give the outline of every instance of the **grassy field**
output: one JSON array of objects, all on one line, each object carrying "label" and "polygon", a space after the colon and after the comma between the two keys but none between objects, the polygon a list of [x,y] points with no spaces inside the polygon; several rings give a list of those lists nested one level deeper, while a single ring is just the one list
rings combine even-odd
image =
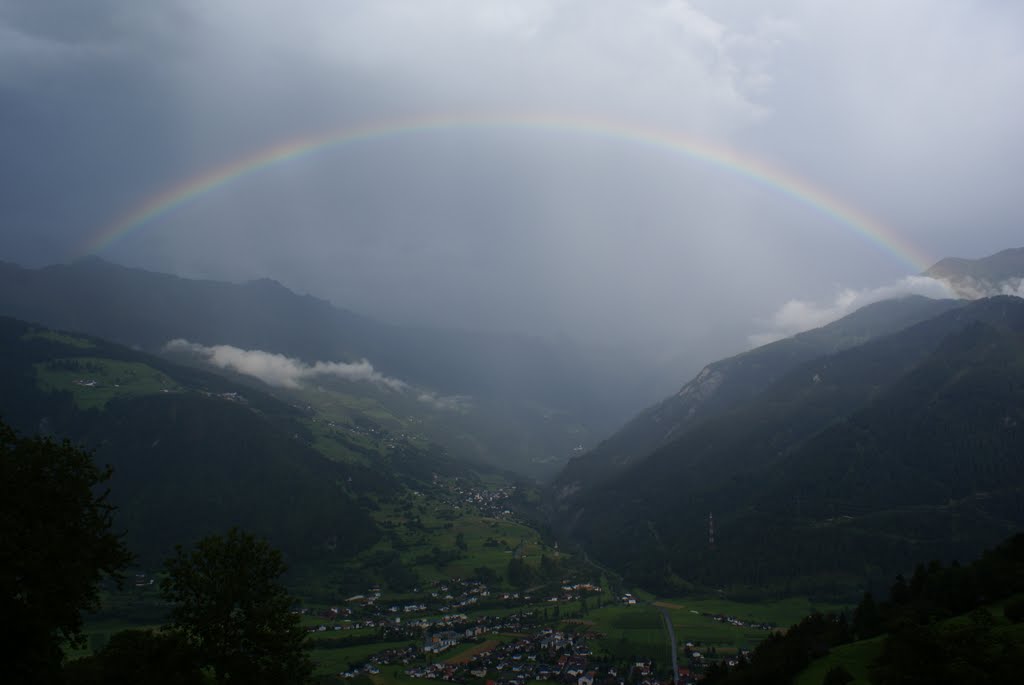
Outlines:
[{"label": "grassy field", "polygon": [[671,658],[667,634],[659,611],[653,606],[642,604],[629,606],[615,605],[601,608],[589,612],[585,619],[593,622],[593,630],[605,635],[594,643],[595,653],[606,655],[617,660],[626,660],[634,658],[651,658],[662,664],[669,663]]},{"label": "grassy field", "polygon": [[[373,516],[389,534],[364,554],[362,558],[370,558],[382,551],[395,551],[400,554],[403,564],[415,571],[422,581],[426,583],[455,577],[466,578],[473,576],[478,567],[488,567],[503,576],[510,561],[517,550],[530,565],[537,567],[542,554],[554,557],[555,551],[543,543],[538,532],[531,528],[513,521],[482,516],[466,508],[455,509],[425,499],[412,507],[403,509],[395,505],[383,505]],[[421,559],[431,555],[434,548],[441,550],[455,550],[460,538],[465,546],[458,557],[440,565]]]},{"label": "grassy field", "polygon": [[828,655],[815,661],[802,672],[794,681],[794,685],[820,685],[828,671],[837,666],[842,666],[855,678],[850,685],[868,685],[868,668],[870,664],[880,653],[884,636],[880,636],[869,640],[861,641],[834,648]]},{"label": "grassy field", "polygon": [[350,670],[365,663],[369,657],[379,652],[396,648],[404,648],[410,645],[411,641],[386,642],[334,649],[313,649],[310,653],[315,665],[314,673],[318,675],[336,674]]},{"label": "grassy field", "polygon": [[45,390],[69,391],[80,409],[103,408],[112,398],[148,395],[165,391],[181,391],[176,383],[164,374],[142,363],[88,357],[78,357],[35,365],[39,386]]},{"label": "grassy field", "polygon": [[444,663],[459,664],[469,663],[472,657],[476,655],[493,649],[499,645],[517,639],[508,635],[488,635],[484,642],[478,643],[469,642],[461,644],[445,655]]},{"label": "grassy field", "polygon": [[740,648],[751,649],[769,635],[768,631],[748,626],[739,626],[717,621],[705,614],[718,614],[738,617],[746,622],[772,623],[782,628],[788,627],[814,611],[833,611],[842,607],[816,605],[803,598],[793,598],[761,603],[743,603],[717,599],[681,599],[657,601],[654,605],[642,603],[630,606],[618,604],[590,611],[585,617],[593,626],[594,630],[604,634],[596,646],[597,650],[613,658],[622,659],[634,656],[652,658],[662,663],[669,657],[667,638],[658,608],[668,609],[681,649],[687,641],[713,648],[721,655],[736,653]]},{"label": "grassy field", "polygon": [[22,339],[27,341],[35,339],[52,341],[57,343],[82,349],[91,349],[96,348],[94,344],[86,339],[50,330],[38,330],[23,334]]},{"label": "grassy field", "polygon": [[679,611],[717,614],[736,617],[747,622],[770,623],[784,629],[798,622],[803,618],[815,612],[838,612],[849,608],[841,605],[816,603],[801,597],[770,600],[755,603],[739,602],[715,598],[695,599],[667,599],[658,601],[658,605],[669,608],[674,614]]},{"label": "grassy field", "polygon": [[771,632],[750,626],[736,626],[726,622],[720,622],[705,614],[731,616],[748,623],[770,623],[784,630],[815,611],[824,612],[837,611],[843,608],[836,605],[815,604],[804,598],[793,598],[755,603],[746,603],[712,598],[695,599],[660,600],[657,605],[668,609],[673,622],[677,639],[681,645],[690,642],[708,647],[715,647],[716,652],[723,655],[734,653],[740,649],[752,649]]}]

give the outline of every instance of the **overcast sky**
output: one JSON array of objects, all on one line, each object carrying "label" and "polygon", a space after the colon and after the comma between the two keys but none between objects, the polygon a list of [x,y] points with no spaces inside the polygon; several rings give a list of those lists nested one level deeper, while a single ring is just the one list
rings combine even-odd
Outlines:
[{"label": "overcast sky", "polygon": [[[686,138],[778,168],[873,219],[926,258],[977,257],[1024,243],[1024,2],[937,0],[662,0],[404,0],[161,0],[0,0],[0,259],[32,265],[73,260],[97,236],[156,193],[284,141],[399,119],[546,116]],[[690,339],[759,340],[877,293],[916,288],[913,265],[883,246],[774,187],[672,150],[567,126],[560,128],[502,126],[413,131],[322,150],[240,177],[137,228],[104,248],[100,255],[124,264],[202,277],[239,280],[266,276],[378,318],[524,331],[604,342],[685,345]]]}]

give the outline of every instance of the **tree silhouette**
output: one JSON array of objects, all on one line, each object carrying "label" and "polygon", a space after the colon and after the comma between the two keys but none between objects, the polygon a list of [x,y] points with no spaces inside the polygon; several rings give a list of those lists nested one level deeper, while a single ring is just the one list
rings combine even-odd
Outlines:
[{"label": "tree silhouette", "polygon": [[66,682],[70,685],[135,685],[142,682],[148,685],[203,685],[208,682],[201,670],[195,651],[180,634],[172,633],[156,633],[151,630],[132,629],[119,632],[113,635],[107,645],[95,655],[70,662],[65,669]]},{"label": "tree silhouette", "polygon": [[212,668],[219,683],[302,683],[308,681],[312,667],[299,617],[290,610],[295,601],[279,581],[286,568],[280,552],[270,547],[268,543],[234,527],[224,536],[210,536],[200,541],[192,552],[177,546],[176,555],[165,562],[166,577],[161,585],[163,597],[173,604],[169,629],[180,633],[197,649],[202,663]]},{"label": "tree silhouette", "polygon": [[0,643],[4,652],[5,683],[55,682],[63,656],[61,645],[65,639],[76,645],[83,645],[82,612],[98,608],[98,585],[107,576],[119,580],[131,557],[120,537],[111,531],[114,508],[106,502],[107,491],[103,486],[112,474],[109,468],[99,469],[89,454],[66,441],[58,443],[48,439],[19,437],[10,427],[0,421],[0,617]]}]

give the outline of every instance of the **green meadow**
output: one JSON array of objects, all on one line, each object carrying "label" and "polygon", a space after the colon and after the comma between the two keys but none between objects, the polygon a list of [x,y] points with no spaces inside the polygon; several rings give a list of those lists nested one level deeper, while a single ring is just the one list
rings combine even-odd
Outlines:
[{"label": "green meadow", "polygon": [[315,665],[315,674],[320,675],[337,674],[361,666],[373,655],[386,650],[407,647],[415,642],[408,640],[387,642],[332,649],[311,649],[310,655]]},{"label": "green meadow", "polygon": [[23,335],[22,339],[26,341],[37,340],[46,340],[81,349],[94,349],[95,345],[86,339],[55,331],[49,330],[35,330]]},{"label": "green meadow", "polygon": [[585,619],[592,623],[592,629],[604,636],[595,641],[594,650],[596,654],[623,661],[644,658],[652,659],[662,665],[669,664],[671,658],[668,637],[661,615],[657,608],[646,604],[631,605],[613,605],[590,611]]},{"label": "green meadow", "polygon": [[835,613],[851,608],[838,604],[814,602],[804,597],[793,597],[776,600],[769,600],[754,602],[742,602],[716,598],[684,599],[666,599],[660,601],[660,605],[668,608],[675,614],[679,612],[692,612],[718,614],[735,617],[746,622],[769,623],[776,625],[781,630],[797,623],[805,617],[816,612],[825,613]]},{"label": "green meadow", "polygon": [[885,635],[870,639],[840,646],[832,649],[828,655],[813,662],[794,680],[794,685],[820,685],[829,671],[836,666],[842,666],[854,679],[850,685],[868,685],[869,668],[871,663],[880,654]]},{"label": "green meadow", "polygon": [[119,397],[128,397],[148,395],[166,391],[180,391],[180,387],[166,375],[142,363],[90,357],[76,357],[35,364],[38,385],[46,391],[65,391],[70,392],[77,406],[82,409],[103,409],[109,400]]}]

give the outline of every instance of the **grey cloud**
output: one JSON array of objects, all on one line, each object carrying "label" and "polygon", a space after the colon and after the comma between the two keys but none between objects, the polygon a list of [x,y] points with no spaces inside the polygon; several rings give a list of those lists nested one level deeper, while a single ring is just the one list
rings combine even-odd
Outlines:
[{"label": "grey cloud", "polygon": [[[763,159],[878,220],[926,255],[977,257],[1019,243],[1024,147],[1018,123],[1024,89],[1024,4],[955,1],[825,3],[796,0],[647,0],[625,3],[574,0],[302,1],[286,5],[268,0],[40,2],[0,1],[0,111],[0,210],[5,218],[0,257],[34,263],[67,259],[94,234],[154,194],[283,141],[369,123],[437,114],[553,114],[687,137]],[[420,130],[319,151],[242,177],[171,211],[105,248],[104,255],[124,263],[208,278],[243,279],[266,276],[383,319],[514,330],[615,344],[657,343],[663,348],[710,349],[745,344],[745,327],[788,300],[805,301],[810,293],[870,290],[916,271],[852,229],[765,183],[666,149],[569,127],[563,130],[507,129]],[[835,304],[808,305],[805,320]],[[766,334],[789,329],[768,320]]]},{"label": "grey cloud", "polygon": [[465,395],[441,396],[431,392],[423,392],[417,398],[418,401],[427,405],[437,410],[445,411],[464,412],[471,408],[472,404],[472,398]]},{"label": "grey cloud", "polygon": [[1002,284],[1001,290],[1001,294],[1014,296],[1024,298],[1024,279],[1012,279]]}]

